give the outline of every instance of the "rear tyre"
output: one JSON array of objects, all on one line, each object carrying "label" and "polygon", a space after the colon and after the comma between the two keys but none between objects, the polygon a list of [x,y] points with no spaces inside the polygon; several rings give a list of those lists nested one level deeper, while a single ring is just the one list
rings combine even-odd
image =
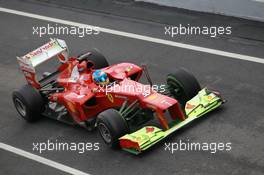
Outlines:
[{"label": "rear tyre", "polygon": [[18,90],[17,90],[12,93],[12,99],[15,107],[20,116],[26,120],[26,121],[31,122],[35,121],[41,117],[41,114],[44,110],[44,102],[43,98],[39,92],[35,89],[29,85],[25,85]]},{"label": "rear tyre", "polygon": [[196,78],[190,73],[186,70],[182,68],[177,70],[173,73],[167,75],[167,84],[169,88],[171,94],[178,100],[179,100],[183,107],[184,105],[185,107],[185,103],[198,94],[198,93],[201,89],[200,85]]},{"label": "rear tyre", "polygon": [[[91,50],[93,51],[88,51],[92,54],[89,54],[81,59],[84,60],[89,60],[93,62],[94,64],[94,69],[102,69],[100,68],[108,67],[109,65],[109,64],[107,60],[103,54],[101,54],[99,50],[95,49]],[[85,54],[83,54],[78,57],[81,57],[83,55]]]},{"label": "rear tyre", "polygon": [[117,110],[113,109],[109,109],[107,110],[102,112],[98,115],[97,122],[97,127],[102,138],[106,144],[113,148],[115,148],[119,146],[119,141],[118,139],[122,136],[128,133],[129,133],[129,128],[126,121],[125,120]]}]

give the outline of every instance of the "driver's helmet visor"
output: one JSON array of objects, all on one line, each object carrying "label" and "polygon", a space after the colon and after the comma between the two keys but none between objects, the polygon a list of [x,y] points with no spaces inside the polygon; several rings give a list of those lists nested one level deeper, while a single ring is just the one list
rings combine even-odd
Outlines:
[{"label": "driver's helmet visor", "polygon": [[108,82],[108,78],[106,73],[100,70],[96,70],[93,74],[93,80],[97,83],[103,83]]}]

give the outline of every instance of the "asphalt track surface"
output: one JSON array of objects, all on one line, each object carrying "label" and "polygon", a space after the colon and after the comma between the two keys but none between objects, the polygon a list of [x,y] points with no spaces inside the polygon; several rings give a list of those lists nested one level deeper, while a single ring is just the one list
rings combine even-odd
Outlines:
[{"label": "asphalt track surface", "polygon": [[[0,138],[1,142],[60,163],[90,174],[209,174],[246,174],[259,175],[264,173],[264,117],[264,77],[264,64],[234,59],[216,55],[159,44],[105,33],[101,33],[96,36],[88,36],[81,38],[76,36],[45,36],[40,38],[32,34],[32,26],[44,26],[51,22],[43,21],[26,17],[0,12],[1,29],[0,42],[1,57],[0,62],[1,84],[0,89],[1,98],[0,103]],[[208,87],[219,90],[228,102],[218,110],[210,114],[206,118],[196,122],[176,133],[171,137],[139,156],[134,156],[122,151],[109,149],[101,140],[97,132],[90,133],[81,128],[67,125],[48,119],[43,119],[33,124],[29,124],[19,117],[14,108],[11,99],[11,92],[25,83],[25,81],[18,68],[16,56],[21,55],[46,42],[51,37],[56,37],[65,39],[73,56],[90,48],[99,48],[107,57],[112,64],[124,61],[140,64],[147,63],[153,81],[159,83],[164,82],[166,75],[178,67],[185,67],[195,74],[203,86],[207,85]],[[86,10],[86,11],[60,7],[38,3],[18,2],[14,1],[10,2],[0,1],[0,6],[7,8],[88,24],[165,39],[169,39],[164,36],[164,23],[119,16]],[[260,34],[257,40],[245,39],[229,36],[229,38],[213,38],[201,36],[181,37],[170,40],[231,52],[264,58],[263,41],[264,37]],[[0,174],[65,174],[65,172],[23,157],[4,150],[0,149]],[[73,151],[47,151],[40,154],[32,149],[32,142],[45,142],[49,140],[58,140],[62,142],[100,142],[100,151],[86,151],[83,155]],[[188,139],[192,142],[232,142],[232,150],[219,152],[213,154],[207,151],[178,151],[173,154],[164,150],[164,142],[179,142],[179,140],[187,141]],[[248,38],[255,35],[263,25],[255,22],[249,30],[242,33]],[[240,22],[244,24],[251,24],[251,21],[237,20],[235,26]],[[228,19],[224,17],[223,23],[228,23]],[[47,65],[44,69],[48,69],[52,65]],[[198,17],[201,22],[204,18]]]}]

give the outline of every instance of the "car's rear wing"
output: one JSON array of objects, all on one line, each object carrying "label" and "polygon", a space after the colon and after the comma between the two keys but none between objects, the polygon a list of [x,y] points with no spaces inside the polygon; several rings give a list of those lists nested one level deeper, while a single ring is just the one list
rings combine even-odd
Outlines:
[{"label": "car's rear wing", "polygon": [[50,39],[50,41],[42,46],[31,52],[21,57],[17,57],[18,62],[20,67],[23,72],[25,77],[29,84],[38,89],[41,87],[36,75],[35,67],[52,58],[55,56],[57,56],[59,60],[63,63],[67,61],[68,59],[68,52],[69,54],[68,48],[65,41],[64,40],[56,39]]}]

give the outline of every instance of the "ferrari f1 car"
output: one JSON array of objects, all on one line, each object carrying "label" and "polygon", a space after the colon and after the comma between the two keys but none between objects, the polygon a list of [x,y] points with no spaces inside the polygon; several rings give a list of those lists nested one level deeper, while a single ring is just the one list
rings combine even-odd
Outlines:
[{"label": "ferrari f1 car", "polygon": [[[148,72],[145,65],[141,66],[130,63],[122,63],[110,65],[104,56],[97,50],[92,50],[75,57],[69,57],[69,52],[65,41],[58,39],[51,39],[48,43],[25,55],[17,58],[20,67],[28,83],[12,93],[12,98],[17,112],[25,119],[29,122],[33,122],[43,116],[49,117],[57,120],[80,125],[90,130],[97,128],[104,142],[111,147],[119,147],[131,153],[138,154],[155,144],[189,123],[218,107],[224,102],[219,93],[206,88],[201,89],[199,84],[195,77],[185,69],[179,69],[167,76],[166,84],[162,90],[158,89],[154,89]],[[61,62],[56,71],[50,73],[45,72],[38,78],[35,67],[55,57]],[[138,81],[144,72],[149,83],[146,86]]]}]

